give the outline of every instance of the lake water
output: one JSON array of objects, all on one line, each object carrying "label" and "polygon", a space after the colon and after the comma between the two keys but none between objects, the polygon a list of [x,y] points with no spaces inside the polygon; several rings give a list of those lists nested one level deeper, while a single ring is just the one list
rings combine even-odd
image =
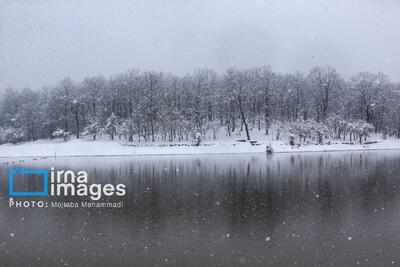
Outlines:
[{"label": "lake water", "polygon": [[[80,208],[76,209],[38,208],[8,208],[8,179],[5,172],[14,165],[2,166],[0,188],[0,266],[228,266],[365,266],[400,266],[400,152],[390,151],[374,152],[279,154],[268,156],[263,154],[253,155],[155,156],[142,157],[50,158],[35,161],[31,159],[19,164],[22,168],[59,169],[86,170],[89,175],[89,182],[108,183],[126,183],[127,195],[121,198],[125,206],[119,209]],[[29,187],[36,187],[35,182],[30,182]]]}]

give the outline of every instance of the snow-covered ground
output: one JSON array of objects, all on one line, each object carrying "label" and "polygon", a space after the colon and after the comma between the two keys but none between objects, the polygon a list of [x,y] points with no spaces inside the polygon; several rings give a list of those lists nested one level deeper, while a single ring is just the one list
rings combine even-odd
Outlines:
[{"label": "snow-covered ground", "polygon": [[153,142],[142,143],[134,142],[130,143],[124,140],[108,141],[110,140],[102,140],[94,141],[90,140],[74,139],[65,142],[61,139],[53,140],[43,140],[16,145],[12,144],[8,144],[0,145],[0,157],[32,157],[77,156],[86,156],[149,155],[179,155],[186,154],[245,153],[258,153],[265,152],[265,148],[267,144],[271,143],[275,153],[296,152],[348,151],[361,150],[400,149],[400,139],[394,139],[383,140],[378,137],[369,138],[368,141],[377,141],[377,143],[365,145],[360,145],[357,141],[352,144],[342,144],[342,141],[331,141],[331,144],[318,145],[314,143],[303,144],[299,147],[292,148],[286,141],[275,141],[269,140],[264,136],[260,135],[253,140],[257,140],[258,145],[252,145],[248,142],[237,142],[243,137],[238,137],[226,138],[220,141],[204,141],[197,147],[192,145],[191,142]]}]

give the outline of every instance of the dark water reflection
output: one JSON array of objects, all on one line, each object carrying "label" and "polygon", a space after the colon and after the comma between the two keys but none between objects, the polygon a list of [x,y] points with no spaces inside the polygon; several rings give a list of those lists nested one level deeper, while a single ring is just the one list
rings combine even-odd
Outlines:
[{"label": "dark water reflection", "polygon": [[400,266],[400,152],[380,152],[367,152],[276,155],[269,157],[262,155],[151,157],[96,158],[79,158],[49,159],[22,163],[23,168],[49,168],[53,166],[59,169],[88,170],[90,182],[113,183],[126,183],[128,190],[123,209],[8,209],[6,168],[2,168],[0,191],[3,199],[0,203],[0,266],[233,266],[355,266],[379,266]]}]

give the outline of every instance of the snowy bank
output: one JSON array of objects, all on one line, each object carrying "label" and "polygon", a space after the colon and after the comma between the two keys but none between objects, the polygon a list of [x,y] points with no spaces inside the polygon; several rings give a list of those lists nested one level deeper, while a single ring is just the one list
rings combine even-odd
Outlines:
[{"label": "snowy bank", "polygon": [[211,141],[206,141],[197,147],[188,142],[172,143],[165,142],[145,143],[131,143],[124,141],[104,141],[106,140],[93,141],[78,139],[74,139],[66,142],[59,140],[44,140],[16,145],[10,144],[0,145],[0,157],[28,157],[95,156],[123,156],[146,155],[174,155],[197,154],[213,154],[256,153],[265,153],[265,148],[267,144],[271,143],[275,153],[315,152],[344,151],[389,150],[400,149],[400,139],[379,140],[375,140],[377,143],[365,145],[361,145],[357,143],[351,144],[343,144],[339,141],[332,141],[332,144],[316,145],[318,144],[306,144],[294,148],[285,142],[277,141],[259,141],[253,145],[251,143],[235,140]]}]

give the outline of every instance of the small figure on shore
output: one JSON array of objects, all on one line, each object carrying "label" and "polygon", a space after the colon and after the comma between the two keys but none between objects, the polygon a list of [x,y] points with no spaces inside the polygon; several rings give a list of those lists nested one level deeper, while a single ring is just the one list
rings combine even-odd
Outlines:
[{"label": "small figure on shore", "polygon": [[290,146],[294,146],[295,144],[295,136],[292,134],[290,134],[289,137],[289,142]]},{"label": "small figure on shore", "polygon": [[272,154],[273,152],[273,148],[271,144],[269,144],[266,146],[266,150],[267,154]]}]

